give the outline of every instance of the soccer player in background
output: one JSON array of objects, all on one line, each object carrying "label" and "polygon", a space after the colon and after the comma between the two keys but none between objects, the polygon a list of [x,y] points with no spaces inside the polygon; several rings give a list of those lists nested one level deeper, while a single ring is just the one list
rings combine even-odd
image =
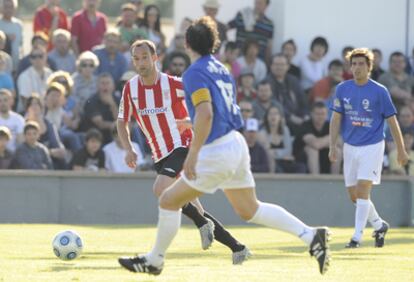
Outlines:
[{"label": "soccer player in background", "polygon": [[156,275],[160,274],[163,268],[165,254],[180,227],[181,219],[181,207],[187,203],[206,193],[213,193],[219,188],[223,189],[224,193],[236,212],[245,220],[249,222],[263,225],[288,232],[300,238],[309,248],[310,254],[318,260],[319,270],[322,274],[327,270],[330,256],[328,242],[329,232],[328,228],[315,228],[308,226],[281,207],[273,204],[259,202],[256,197],[255,190],[255,183],[250,168],[250,160],[248,147],[242,135],[237,131],[242,125],[242,119],[235,98],[236,89],[234,81],[225,66],[212,56],[218,44],[218,35],[217,28],[213,20],[208,17],[203,17],[192,24],[186,31],[186,41],[189,53],[193,63],[184,74],[183,82],[187,107],[193,124],[194,136],[184,163],[184,170],[180,178],[176,181],[163,192],[160,198],[158,229],[155,246],[149,253],[131,258],[120,258],[119,263],[128,270]]},{"label": "soccer player in background", "polygon": [[363,231],[368,220],[374,229],[375,247],[383,247],[385,238],[389,225],[378,214],[370,198],[372,186],[380,184],[384,152],[384,121],[387,121],[397,148],[397,158],[400,165],[405,165],[409,159],[404,146],[401,131],[396,118],[396,110],[391,100],[390,94],[385,87],[369,78],[373,63],[373,54],[368,48],[358,48],[349,53],[347,57],[350,62],[353,80],[348,80],[338,85],[336,89],[336,96],[332,107],[333,113],[330,124],[330,145],[329,158],[333,163],[338,159],[336,144],[340,130],[344,143],[343,153],[345,185],[348,189],[350,199],[356,204],[355,221],[355,231],[350,241],[345,247],[350,248],[358,248],[362,240]]},{"label": "soccer player in background", "polygon": [[[139,126],[145,135],[152,152],[157,176],[153,188],[154,192],[157,197],[178,178],[183,166],[193,134],[191,130],[191,125],[185,105],[183,86],[180,78],[174,77],[158,71],[156,64],[158,59],[154,43],[147,40],[138,40],[131,47],[132,58],[138,74],[128,81],[124,87],[122,98],[120,105],[117,126],[120,139],[127,152],[125,160],[131,168],[135,168],[137,160],[137,154],[132,145],[129,134],[128,124],[132,115],[136,118]],[[233,253],[233,264],[240,264],[251,255],[249,250],[226,231],[220,222],[207,212],[203,208],[198,200],[194,198],[194,202],[186,202],[181,205],[182,212],[192,220],[199,229],[202,241],[202,249],[209,249],[214,239],[230,248]]]}]

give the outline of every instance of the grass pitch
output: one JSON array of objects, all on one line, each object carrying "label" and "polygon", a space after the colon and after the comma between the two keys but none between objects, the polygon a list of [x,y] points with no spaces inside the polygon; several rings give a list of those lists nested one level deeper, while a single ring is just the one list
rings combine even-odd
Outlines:
[{"label": "grass pitch", "polygon": [[[414,281],[414,228],[392,228],[387,236],[386,245],[383,249],[374,249],[373,239],[369,237],[370,229],[366,230],[362,248],[349,250],[343,248],[354,230],[348,228],[333,228],[333,237],[331,247],[333,259],[330,270],[323,276],[318,273],[316,260],[310,258],[305,247],[300,240],[286,233],[258,227],[229,227],[231,232],[251,249],[253,257],[241,266],[232,266],[231,261],[231,252],[216,241],[208,251],[202,251],[198,231],[193,226],[183,226],[169,251],[163,273],[159,277],[130,273],[120,268],[117,262],[117,257],[150,250],[155,237],[155,228],[144,226],[79,226],[57,225],[14,225],[2,224],[0,228],[0,281],[148,281],[250,281]],[[81,257],[76,260],[68,262],[61,261],[55,257],[52,251],[51,242],[55,234],[66,229],[76,230],[82,237],[84,244],[84,251]]]}]

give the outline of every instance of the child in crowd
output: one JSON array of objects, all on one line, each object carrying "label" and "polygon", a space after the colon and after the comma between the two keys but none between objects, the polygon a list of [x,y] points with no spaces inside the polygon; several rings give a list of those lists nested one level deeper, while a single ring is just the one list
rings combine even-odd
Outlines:
[{"label": "child in crowd", "polygon": [[102,144],[103,137],[100,131],[94,128],[88,130],[85,137],[85,146],[74,154],[71,166],[73,170],[85,170],[94,171],[103,170],[105,167],[105,157],[104,153],[101,148]]}]

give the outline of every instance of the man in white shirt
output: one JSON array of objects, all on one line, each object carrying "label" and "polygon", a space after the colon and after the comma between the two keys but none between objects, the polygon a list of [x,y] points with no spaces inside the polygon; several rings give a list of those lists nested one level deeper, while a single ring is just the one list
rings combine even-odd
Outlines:
[{"label": "man in white shirt", "polygon": [[0,89],[0,126],[5,126],[11,131],[12,137],[10,141],[7,145],[7,149],[8,149],[12,152],[14,152],[17,146],[22,143],[24,139],[23,132],[25,122],[22,116],[16,113],[11,110],[12,101],[13,97],[11,91],[4,89]]}]

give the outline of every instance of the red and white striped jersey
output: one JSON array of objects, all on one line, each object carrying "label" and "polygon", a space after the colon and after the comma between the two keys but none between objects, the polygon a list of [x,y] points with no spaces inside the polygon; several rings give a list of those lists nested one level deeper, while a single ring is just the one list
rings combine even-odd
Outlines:
[{"label": "red and white striped jersey", "polygon": [[125,121],[130,121],[131,116],[134,116],[144,134],[151,149],[154,161],[157,162],[166,157],[176,148],[189,146],[192,138],[192,129],[187,129],[180,135],[177,124],[177,120],[188,118],[188,113],[185,105],[183,85],[180,78],[170,76],[164,73],[159,73],[157,82],[150,86],[144,85],[138,75],[129,80],[124,87],[120,104],[118,118]]}]

